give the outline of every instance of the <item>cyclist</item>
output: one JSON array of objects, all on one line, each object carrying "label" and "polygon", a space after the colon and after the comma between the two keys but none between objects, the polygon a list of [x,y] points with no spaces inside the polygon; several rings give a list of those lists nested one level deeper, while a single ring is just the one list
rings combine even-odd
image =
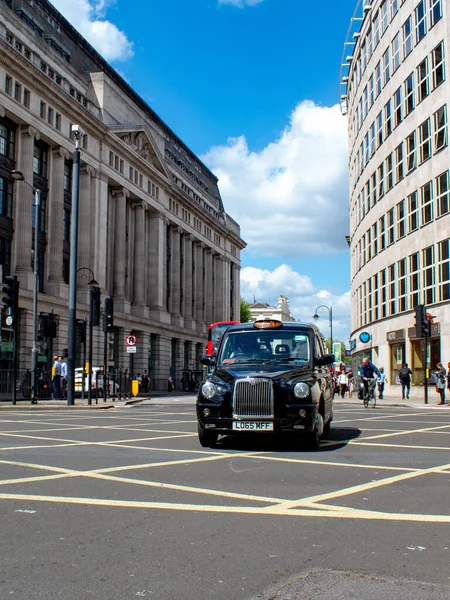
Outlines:
[{"label": "cyclist", "polygon": [[374,379],[374,375],[377,375],[377,377],[381,377],[380,371],[378,369],[368,358],[364,358],[363,362],[360,368],[360,375],[364,388],[364,393],[368,392],[369,387],[369,382]]}]

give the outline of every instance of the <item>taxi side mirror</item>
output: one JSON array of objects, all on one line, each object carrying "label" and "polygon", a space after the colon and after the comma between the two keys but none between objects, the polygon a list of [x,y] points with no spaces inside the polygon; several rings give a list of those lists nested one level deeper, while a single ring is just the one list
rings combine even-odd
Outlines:
[{"label": "taxi side mirror", "polygon": [[205,366],[212,366],[216,365],[216,356],[214,355],[202,355],[199,360],[202,365]]},{"label": "taxi side mirror", "polygon": [[318,358],[314,361],[316,366],[324,366],[333,364],[333,363],[335,359],[334,354],[324,354],[324,355]]}]

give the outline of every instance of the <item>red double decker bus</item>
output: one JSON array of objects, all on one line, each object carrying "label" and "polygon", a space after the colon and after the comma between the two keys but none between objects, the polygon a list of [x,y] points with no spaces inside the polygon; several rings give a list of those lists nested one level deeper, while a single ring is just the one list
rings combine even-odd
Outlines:
[{"label": "red double decker bus", "polygon": [[239,324],[239,321],[221,321],[210,324],[208,328],[208,339],[206,349],[206,354],[210,356],[217,353],[217,351],[219,344],[224,332],[232,325]]}]

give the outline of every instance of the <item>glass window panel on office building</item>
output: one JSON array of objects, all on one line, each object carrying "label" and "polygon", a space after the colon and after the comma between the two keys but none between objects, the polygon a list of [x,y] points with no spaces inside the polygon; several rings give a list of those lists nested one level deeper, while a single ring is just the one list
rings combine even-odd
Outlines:
[{"label": "glass window panel on office building", "polygon": [[438,262],[439,284],[439,296],[438,301],[443,301],[450,300],[450,239],[446,239],[438,244]]},{"label": "glass window panel on office building", "polygon": [[392,132],[392,117],[391,100],[388,100],[384,107],[385,130],[385,140]]},{"label": "glass window panel on office building", "polygon": [[382,90],[382,74],[381,61],[378,61],[378,62],[375,69],[375,94],[377,98],[380,94]]},{"label": "glass window panel on office building", "polygon": [[402,121],[402,90],[400,86],[395,92],[394,95],[394,127],[397,127]]},{"label": "glass window panel on office building", "polygon": [[390,48],[388,47],[384,53],[382,58],[383,64],[383,84],[385,87],[390,79]]},{"label": "glass window panel on office building", "polygon": [[379,318],[379,287],[378,282],[379,278],[378,274],[375,274],[372,279],[373,283],[372,285],[373,293],[373,316],[374,320],[378,320]]},{"label": "glass window panel on office building", "polygon": [[391,19],[395,18],[394,17],[397,13],[399,9],[399,6],[400,0],[390,0],[391,15]]},{"label": "glass window panel on office building", "polygon": [[0,176],[0,215],[3,215],[7,217],[12,218],[12,183],[6,178]]},{"label": "glass window panel on office building", "polygon": [[416,148],[416,133],[414,130],[406,139],[406,169],[407,173],[411,172],[416,166],[417,155]]},{"label": "glass window panel on office building", "polygon": [[414,76],[414,72],[412,72],[407,78],[404,83],[405,110],[405,117],[409,115],[413,111],[415,107],[415,97]]},{"label": "glass window panel on office building", "polygon": [[434,151],[436,152],[440,150],[447,145],[447,106],[445,105],[434,113]]},{"label": "glass window panel on office building", "polygon": [[415,253],[409,256],[409,291],[410,301],[409,308],[412,309],[417,305],[420,304],[420,269],[419,252],[415,252]]},{"label": "glass window panel on office building", "polygon": [[425,99],[429,94],[429,81],[428,60],[426,57],[419,65],[417,68],[417,74],[418,96],[418,101],[419,103]]},{"label": "glass window panel on office building", "polygon": [[396,300],[397,302],[396,293],[396,265],[392,264],[387,268],[388,274],[388,291],[389,301],[388,299],[389,305],[389,315],[395,315],[396,311]]},{"label": "glass window panel on office building", "polygon": [[429,159],[431,155],[431,123],[430,119],[426,119],[419,127],[420,161],[422,163]]},{"label": "glass window panel on office building", "polygon": [[374,47],[375,49],[378,45],[380,41],[380,13],[378,10],[373,20],[373,39]]},{"label": "glass window panel on office building", "polygon": [[442,41],[432,52],[432,84],[434,89],[442,83],[445,79],[445,72],[444,49],[444,44]]},{"label": "glass window panel on office building", "polygon": [[385,318],[387,315],[387,278],[386,269],[384,269],[379,273],[380,293],[380,318]]},{"label": "glass window panel on office building", "polygon": [[415,38],[416,44],[420,42],[427,33],[426,18],[426,4],[425,0],[421,0],[415,9]]},{"label": "glass window panel on office building", "polygon": [[395,152],[396,162],[396,183],[397,183],[403,179],[404,175],[404,160],[403,143],[402,143],[396,148]]},{"label": "glass window panel on office building", "polygon": [[430,27],[434,26],[435,23],[442,18],[443,13],[442,12],[442,0],[430,0]]},{"label": "glass window panel on office building", "polygon": [[449,200],[449,172],[447,171],[436,178],[436,204],[437,216],[439,217],[449,212],[450,203]]},{"label": "glass window panel on office building", "polygon": [[432,186],[432,182],[430,181],[420,188],[421,200],[421,219],[422,225],[425,225],[433,220],[434,216],[433,211],[433,201]]},{"label": "glass window panel on office building", "polygon": [[385,32],[389,24],[389,10],[388,1],[384,0],[381,5],[380,7],[381,15],[381,30],[382,34]]},{"label": "glass window panel on office building", "polygon": [[397,239],[403,238],[406,234],[406,219],[405,204],[405,200],[401,200],[397,205]]},{"label": "glass window panel on office building", "polygon": [[384,194],[384,164],[383,162],[379,165],[378,170],[378,199],[382,198]]},{"label": "glass window panel on office building", "polygon": [[0,154],[10,159],[15,159],[15,130],[5,122],[0,122]]},{"label": "glass window panel on office building", "polygon": [[399,312],[403,312],[407,310],[407,262],[406,258],[400,259],[397,264],[398,288],[398,308]]},{"label": "glass window panel on office building", "polygon": [[391,153],[387,156],[386,161],[386,192],[387,192],[392,189],[392,188],[394,184],[393,169],[394,167],[393,162],[393,153]]},{"label": "glass window panel on office building", "polygon": [[409,223],[408,232],[411,233],[419,228],[419,209],[418,194],[416,190],[408,196],[409,219]]},{"label": "glass window panel on office building", "polygon": [[400,42],[400,33],[398,33],[394,38],[392,42],[392,72],[395,72],[399,67],[401,63],[401,55],[400,51],[401,47]]},{"label": "glass window panel on office building", "polygon": [[379,231],[379,250],[380,252],[386,248],[386,218],[384,214],[378,221],[379,225],[378,229]]},{"label": "glass window panel on office building", "polygon": [[432,245],[422,251],[423,257],[423,279],[424,301],[425,305],[435,303],[435,272],[436,264],[435,266],[434,246]]},{"label": "glass window panel on office building", "polygon": [[395,241],[395,209],[393,208],[388,211],[387,216],[387,244],[388,246],[394,243]]},{"label": "glass window panel on office building", "polygon": [[403,57],[404,59],[411,53],[413,46],[412,18],[412,16],[409,16],[403,25],[402,29],[403,33]]},{"label": "glass window panel on office building", "polygon": [[376,148],[378,149],[381,145],[383,142],[383,118],[381,110],[377,115],[376,120]]},{"label": "glass window panel on office building", "polygon": [[378,253],[378,224],[376,221],[372,226],[372,230],[371,234],[372,240],[372,251],[371,253],[374,258]]}]

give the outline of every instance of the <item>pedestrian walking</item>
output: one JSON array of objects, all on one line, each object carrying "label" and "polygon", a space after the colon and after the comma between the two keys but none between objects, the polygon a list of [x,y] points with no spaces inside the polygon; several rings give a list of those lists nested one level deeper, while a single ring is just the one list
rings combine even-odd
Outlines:
[{"label": "pedestrian walking", "polygon": [[377,381],[378,391],[379,395],[379,399],[383,399],[385,384],[388,382],[386,373],[384,371],[384,367],[380,367],[379,372],[380,370],[380,375]]},{"label": "pedestrian walking", "polygon": [[447,388],[450,392],[450,362],[448,362],[447,371]]},{"label": "pedestrian walking", "polygon": [[54,356],[53,359],[52,375],[53,391],[53,400],[59,400],[61,395],[61,363],[58,356]]},{"label": "pedestrian walking", "polygon": [[145,373],[142,378],[142,389],[144,393],[148,393],[149,390],[149,386],[150,382],[147,373]]},{"label": "pedestrian walking", "polygon": [[345,396],[345,392],[347,391],[349,383],[348,376],[346,373],[345,368],[342,368],[339,375],[337,379],[337,381],[339,388],[340,395],[343,399]]},{"label": "pedestrian walking", "polygon": [[168,391],[171,392],[173,391],[175,386],[174,385],[174,381],[172,375],[169,375],[168,380]]},{"label": "pedestrian walking", "polygon": [[61,367],[60,390],[61,394],[61,398],[65,399],[67,398],[68,376],[68,370],[66,361],[61,356],[57,358],[60,362]]},{"label": "pedestrian walking", "polygon": [[445,403],[446,374],[447,373],[441,362],[439,363],[437,365],[437,371],[435,372],[436,380],[436,390],[438,394],[439,392],[440,398],[440,402],[438,402],[438,405],[444,405]]},{"label": "pedestrian walking", "polygon": [[399,371],[398,376],[402,386],[402,399],[409,398],[411,382],[411,378],[412,372],[408,365],[408,363],[404,363],[402,368]]}]

